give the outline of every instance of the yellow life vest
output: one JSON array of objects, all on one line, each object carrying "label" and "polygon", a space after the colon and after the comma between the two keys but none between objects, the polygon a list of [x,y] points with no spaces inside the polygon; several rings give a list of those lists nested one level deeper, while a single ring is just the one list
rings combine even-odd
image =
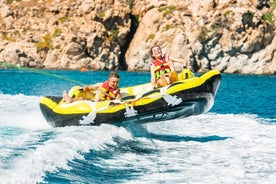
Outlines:
[{"label": "yellow life vest", "polygon": [[155,65],[154,70],[156,80],[158,79],[163,75],[169,74],[171,71],[171,70],[165,58],[166,57],[163,57],[162,61],[158,60],[157,59],[153,61],[154,67]]}]

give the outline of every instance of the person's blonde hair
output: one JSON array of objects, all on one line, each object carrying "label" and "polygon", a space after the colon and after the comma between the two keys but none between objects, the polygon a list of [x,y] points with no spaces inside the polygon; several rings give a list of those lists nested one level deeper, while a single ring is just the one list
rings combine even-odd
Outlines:
[{"label": "person's blonde hair", "polygon": [[120,77],[118,73],[116,72],[111,72],[109,76],[109,78],[115,77],[116,78],[120,79]]}]

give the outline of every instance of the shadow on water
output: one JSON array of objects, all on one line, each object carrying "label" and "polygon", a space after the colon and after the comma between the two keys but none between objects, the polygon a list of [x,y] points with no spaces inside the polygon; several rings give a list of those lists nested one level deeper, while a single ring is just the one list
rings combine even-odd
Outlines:
[{"label": "shadow on water", "polygon": [[123,126],[131,133],[133,137],[145,137],[151,139],[163,141],[168,142],[184,142],[193,141],[200,142],[205,143],[203,142],[218,141],[222,141],[232,137],[224,137],[215,135],[201,136],[194,137],[190,136],[171,135],[157,134],[149,132],[144,125],[140,124],[134,124],[136,123],[131,124],[129,123]]},{"label": "shadow on water", "polygon": [[149,133],[149,138],[163,141],[170,142],[184,142],[193,141],[205,143],[205,142],[216,141],[220,141],[225,140],[232,137],[223,137],[215,135],[204,136],[198,137],[185,136],[171,135],[163,135]]},{"label": "shadow on water", "polygon": [[134,153],[138,155],[142,155],[147,154],[156,153],[157,150],[154,148],[153,148],[151,144],[147,145],[147,143],[139,141],[140,140],[127,140],[120,137],[114,137],[113,139],[116,144],[117,145],[108,145],[110,150],[111,147],[115,153],[123,154],[126,153]]}]

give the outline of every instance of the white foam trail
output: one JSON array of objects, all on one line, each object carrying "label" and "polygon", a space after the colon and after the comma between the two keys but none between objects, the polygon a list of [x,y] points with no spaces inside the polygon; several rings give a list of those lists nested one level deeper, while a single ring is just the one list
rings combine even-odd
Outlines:
[{"label": "white foam trail", "polygon": [[[242,130],[245,129],[247,130],[257,126],[263,126],[268,123],[266,120],[259,118],[255,115],[245,114],[221,114],[207,113],[201,115],[188,117],[183,119],[170,120],[165,122],[160,127],[160,122],[146,124],[147,130],[155,133],[181,135],[191,136],[210,135],[208,134],[217,135],[224,135],[232,136],[239,135]],[[236,128],[239,127],[239,129]]]},{"label": "white foam trail", "polygon": [[2,126],[7,126],[24,128],[29,129],[42,129],[49,128],[51,127],[47,124],[40,111],[39,104],[40,97],[36,96],[26,96],[21,94],[17,95],[8,95],[0,94],[0,111],[1,115],[0,124]]},{"label": "white foam trail", "polygon": [[[0,161],[0,181],[4,183],[33,183],[42,182],[46,172],[54,173],[59,169],[71,169],[67,164],[75,158],[84,160],[83,155],[91,150],[107,150],[106,144],[117,146],[114,137],[121,137],[126,140],[136,139],[143,148],[156,150],[156,154],[138,154],[134,152],[122,152],[116,155],[116,159],[103,159],[101,167],[121,169],[128,169],[131,164],[131,169],[141,171],[141,177],[135,179],[134,183],[146,183],[150,182],[159,183],[207,183],[274,183],[276,174],[275,140],[276,125],[260,118],[255,115],[245,114],[236,115],[232,114],[217,114],[209,113],[187,118],[146,124],[141,126],[124,128],[104,124],[97,127],[71,127],[44,129],[43,119],[38,106],[39,97],[32,97],[21,95],[3,95],[0,99],[1,117],[0,126],[12,126],[19,127],[19,132],[9,136],[0,134],[0,158],[10,158]],[[204,138],[205,142],[198,139],[186,139],[187,137]],[[212,136],[218,136],[221,140],[212,140]],[[148,137],[149,133],[156,134],[154,138]],[[167,140],[171,135],[172,141]],[[26,121],[26,117],[31,118]],[[175,135],[177,139],[173,140]]]},{"label": "white foam trail", "polygon": [[[157,149],[165,152],[152,157],[147,160],[155,160],[156,165],[144,162],[143,167],[148,169],[147,173],[154,173],[148,174],[140,178],[139,183],[145,183],[148,181],[156,181],[163,182],[170,181],[170,183],[257,183],[271,183],[275,182],[276,174],[276,159],[275,155],[276,145],[274,144],[276,140],[275,131],[276,133],[276,124],[271,124],[263,123],[263,120],[254,115],[242,114],[244,115],[220,114],[213,114],[209,113],[203,115],[191,117],[179,120],[168,121],[159,126],[157,124],[147,124],[148,131],[162,135],[176,135],[186,137],[202,137],[208,138],[214,135],[228,138],[218,141],[211,141],[203,142],[191,139],[191,141],[169,142],[164,141],[157,138],[152,140],[155,144]],[[145,156],[140,159],[145,161]],[[171,170],[175,172],[168,172]]]},{"label": "white foam trail", "polygon": [[[103,125],[99,127],[70,127],[50,129],[49,128],[48,133],[53,134],[50,138],[41,145],[34,145],[35,149],[26,151],[22,156],[14,158],[9,164],[11,167],[7,169],[0,169],[1,174],[0,177],[0,181],[6,183],[33,183],[42,182],[46,172],[55,172],[59,169],[71,169],[67,164],[67,162],[77,158],[83,160],[83,154],[87,153],[91,150],[98,150],[105,149],[105,143],[114,144],[113,137],[118,136],[123,136],[130,140],[131,136],[124,128],[117,127],[110,125]],[[46,131],[36,131],[34,132],[28,132],[19,136],[22,141],[18,141],[17,146],[21,148],[26,147],[26,144],[32,142],[37,142],[40,134]],[[14,143],[15,145],[17,138],[15,138]]]}]

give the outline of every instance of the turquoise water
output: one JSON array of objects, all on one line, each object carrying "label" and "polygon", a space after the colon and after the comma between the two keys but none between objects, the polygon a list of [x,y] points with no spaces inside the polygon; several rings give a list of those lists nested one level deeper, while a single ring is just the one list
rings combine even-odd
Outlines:
[{"label": "turquoise water", "polygon": [[[120,127],[109,125],[103,125],[95,127],[74,127],[54,128],[50,127],[41,115],[38,104],[41,97],[47,95],[55,95],[60,96],[63,90],[68,90],[75,85],[89,84],[106,80],[109,71],[91,71],[87,72],[71,71],[34,71],[9,69],[0,69],[0,76],[0,139],[0,183],[230,183],[273,183],[276,179],[276,100],[276,76],[232,75],[223,75],[222,82],[215,101],[214,107],[208,113],[187,118],[141,125],[127,124]],[[149,72],[119,72],[121,77],[120,86],[125,86],[144,83],[150,80]]]}]

